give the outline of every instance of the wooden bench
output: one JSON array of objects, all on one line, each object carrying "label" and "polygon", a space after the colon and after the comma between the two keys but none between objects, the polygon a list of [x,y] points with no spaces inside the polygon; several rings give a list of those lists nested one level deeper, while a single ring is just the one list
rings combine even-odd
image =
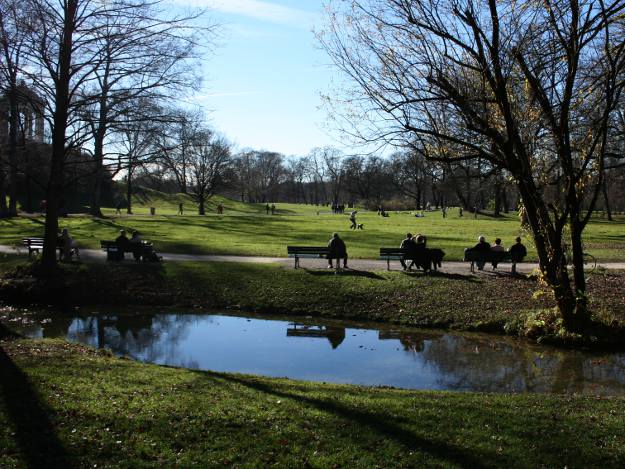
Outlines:
[{"label": "wooden bench", "polygon": [[504,251],[477,251],[471,248],[466,248],[464,251],[464,262],[471,262],[471,273],[475,272],[475,262],[494,263],[498,264],[501,263],[512,263],[512,272],[515,272],[516,264],[522,262],[523,258],[518,256],[513,258],[510,252]]},{"label": "wooden bench", "polygon": [[116,241],[100,240],[101,249],[107,253],[107,261],[122,261],[126,252],[131,253],[139,253],[142,260],[159,261],[163,259],[157,256],[152,259],[145,259],[149,256],[151,257],[154,253],[153,247],[152,243],[144,241],[140,243],[130,243],[129,241],[123,250]]},{"label": "wooden bench", "polygon": [[[28,248],[28,255],[30,259],[34,253],[38,255],[43,251],[44,239],[39,237],[29,237],[22,239],[22,244]],[[61,240],[57,240],[57,244],[56,249],[58,250],[59,260],[62,258],[63,252],[63,245]],[[72,256],[75,252],[72,248]]]},{"label": "wooden bench", "polygon": [[295,269],[299,268],[300,263],[299,262],[300,258],[318,258],[327,259],[330,251],[328,247],[300,246],[287,246],[288,257],[294,257],[294,267]]},{"label": "wooden bench", "polygon": [[424,270],[437,270],[438,267],[442,265],[442,260],[445,254],[442,250],[426,248],[424,253],[422,256],[408,255],[407,250],[400,248],[390,248],[380,247],[380,260],[387,260],[387,270],[390,270],[390,261],[395,260],[399,261],[404,260],[413,261],[421,266],[425,265]]}]

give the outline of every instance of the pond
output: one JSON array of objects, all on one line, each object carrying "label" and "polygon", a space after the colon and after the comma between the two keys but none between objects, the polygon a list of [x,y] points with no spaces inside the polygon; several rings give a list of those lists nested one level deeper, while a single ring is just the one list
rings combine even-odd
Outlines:
[{"label": "pond", "polygon": [[503,392],[577,393],[591,395],[625,395],[625,353],[592,353],[537,346],[510,338],[479,334],[461,334],[302,318],[241,317],[221,314],[133,313],[101,313],[81,310],[70,314],[26,312],[0,313],[0,319],[12,329],[29,337],[62,337],[68,340],[108,349],[141,361],[193,369],[243,373],[326,382],[434,390]]}]

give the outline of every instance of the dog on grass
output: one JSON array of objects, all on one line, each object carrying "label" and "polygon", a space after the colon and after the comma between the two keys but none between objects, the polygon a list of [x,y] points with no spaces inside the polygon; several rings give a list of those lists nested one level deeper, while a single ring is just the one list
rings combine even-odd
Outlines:
[{"label": "dog on grass", "polygon": [[364,224],[362,223],[358,224],[357,225],[357,229],[363,230],[364,228]]}]

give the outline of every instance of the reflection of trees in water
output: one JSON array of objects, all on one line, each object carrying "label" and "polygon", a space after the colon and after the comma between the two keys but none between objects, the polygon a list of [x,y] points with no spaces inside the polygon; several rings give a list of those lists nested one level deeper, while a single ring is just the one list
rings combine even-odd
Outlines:
[{"label": "reflection of trees in water", "polygon": [[69,332],[68,338],[102,348],[109,348],[118,354],[127,355],[152,362],[174,363],[192,368],[198,368],[198,364],[195,360],[188,363],[181,362],[180,342],[188,336],[190,324],[196,321],[198,317],[191,315],[126,315],[114,316],[98,315],[76,320]]},{"label": "reflection of trees in water", "polygon": [[[493,341],[488,339],[468,338],[446,335],[440,339],[428,343],[422,353],[424,360],[441,372],[441,381],[447,388],[481,391],[572,392],[594,391],[592,383],[620,393],[625,383],[625,370],[623,369],[622,356],[606,355],[604,365],[599,364],[587,355],[579,352],[551,349],[543,349],[504,342]],[[603,368],[600,372],[598,366]]]}]

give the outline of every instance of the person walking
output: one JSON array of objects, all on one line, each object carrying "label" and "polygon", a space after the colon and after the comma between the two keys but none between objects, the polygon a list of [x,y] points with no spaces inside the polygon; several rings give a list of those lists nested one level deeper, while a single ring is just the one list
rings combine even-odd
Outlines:
[{"label": "person walking", "polygon": [[275,204],[272,203],[271,208],[271,214],[274,215],[275,215],[276,208]]},{"label": "person walking", "polygon": [[357,210],[356,212],[355,210],[351,212],[350,215],[349,219],[351,223],[350,228],[351,229],[355,230],[357,227],[356,218]]},{"label": "person walking", "polygon": [[183,215],[184,211],[184,207],[182,202],[180,202],[178,206],[178,215]]}]

